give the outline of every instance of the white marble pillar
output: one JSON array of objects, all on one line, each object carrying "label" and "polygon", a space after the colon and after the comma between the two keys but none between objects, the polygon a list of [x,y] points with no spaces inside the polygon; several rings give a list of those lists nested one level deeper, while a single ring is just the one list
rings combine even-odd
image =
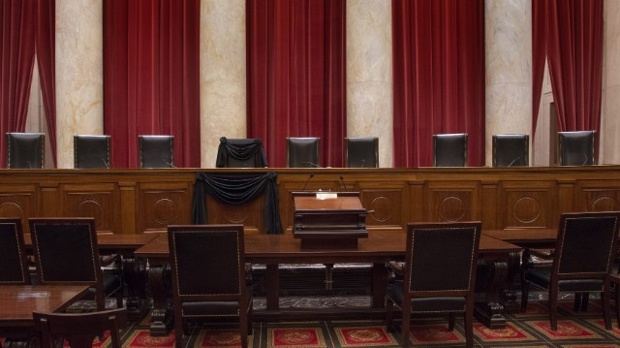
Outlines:
[{"label": "white marble pillar", "polygon": [[614,0],[606,0],[604,4],[604,39],[603,78],[602,107],[600,141],[599,164],[620,164],[620,68],[617,63],[620,61],[620,1]]},{"label": "white marble pillar", "polygon": [[346,28],[347,110],[347,136],[379,136],[379,163],[381,167],[393,167],[393,103],[391,2],[383,0],[346,0]]},{"label": "white marble pillar", "polygon": [[216,156],[220,137],[225,136],[229,138],[246,138],[246,27],[245,0],[201,0],[200,42],[200,71],[201,153],[201,167],[215,167]]},{"label": "white marble pillar", "polygon": [[[489,167],[492,163],[492,134],[511,133],[529,134],[532,142],[532,80],[531,57],[532,53],[531,44],[531,0],[494,0],[485,2],[485,36],[486,86],[486,163]],[[530,151],[530,164],[533,155]]]},{"label": "white marble pillar", "polygon": [[102,134],[103,130],[103,15],[102,0],[72,0],[56,2],[56,104],[57,123],[56,127],[58,168],[73,168],[73,134]]}]

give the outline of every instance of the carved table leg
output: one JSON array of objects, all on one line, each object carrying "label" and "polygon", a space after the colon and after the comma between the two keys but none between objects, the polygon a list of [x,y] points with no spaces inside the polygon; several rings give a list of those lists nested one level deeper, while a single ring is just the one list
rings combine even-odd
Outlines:
[{"label": "carved table leg", "polygon": [[146,289],[147,284],[146,279],[146,263],[144,259],[132,257],[124,257],[122,265],[124,280],[127,285],[128,294],[126,302],[127,312],[128,318],[135,320],[139,320],[145,315]]},{"label": "carved table leg", "polygon": [[486,293],[484,302],[478,301],[475,308],[475,316],[483,323],[491,328],[504,328],[506,321],[504,314],[506,313],[506,306],[512,310],[518,308],[516,301],[516,295],[512,289],[512,282],[518,271],[519,263],[519,253],[510,253],[507,258],[488,258],[480,259],[478,264],[477,283],[478,290]]},{"label": "carved table leg", "polygon": [[150,328],[150,334],[153,336],[164,336],[168,334],[172,318],[168,304],[168,293],[169,287],[167,286],[169,273],[168,271],[169,266],[162,264],[150,264],[148,268],[148,281],[153,300],[153,308],[151,312],[152,320]]}]

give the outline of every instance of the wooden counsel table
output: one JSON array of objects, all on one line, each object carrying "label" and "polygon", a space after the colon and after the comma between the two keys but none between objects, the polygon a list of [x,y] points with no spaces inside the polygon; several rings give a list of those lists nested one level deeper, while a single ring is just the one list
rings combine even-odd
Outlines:
[{"label": "wooden counsel table", "polygon": [[[278,319],[295,317],[294,313],[282,313],[279,307],[279,285],[278,264],[339,263],[372,263],[372,307],[368,310],[376,314],[383,313],[384,299],[387,286],[387,272],[385,261],[405,259],[405,233],[398,231],[369,231],[368,238],[359,238],[357,249],[302,249],[300,240],[290,234],[276,235],[254,235],[250,234],[245,236],[245,254],[246,262],[266,265],[267,308],[265,313],[255,313],[255,318]],[[503,314],[504,308],[501,303],[502,291],[507,288],[507,281],[518,269],[520,247],[504,241],[483,235],[480,244],[481,259],[479,263],[485,271],[479,273],[479,278],[493,283],[480,290],[487,292],[486,303],[481,303],[478,310],[478,317],[491,327],[501,327],[506,323]],[[135,257],[149,259],[149,281],[153,290],[154,301],[153,322],[150,332],[154,335],[167,334],[168,311],[166,304],[165,277],[163,273],[164,267],[168,262],[169,249],[166,237],[161,236],[135,251]],[[307,318],[309,313],[296,314]]]},{"label": "wooden counsel table", "polygon": [[79,285],[0,285],[0,311],[0,336],[6,337],[7,342],[22,341],[34,338],[34,327],[32,311],[45,312],[58,312],[62,311],[86,293],[89,286]]}]

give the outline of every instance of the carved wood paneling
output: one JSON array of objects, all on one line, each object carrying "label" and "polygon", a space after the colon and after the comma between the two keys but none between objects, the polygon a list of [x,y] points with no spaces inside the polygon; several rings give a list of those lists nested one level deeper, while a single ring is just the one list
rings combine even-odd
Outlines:
[{"label": "carved wood paneling", "polygon": [[137,196],[138,194],[137,207],[137,228],[139,233],[158,232],[162,232],[166,231],[168,225],[179,224],[187,224],[191,223],[191,205],[193,192],[187,183],[180,182],[176,183],[164,182],[160,183],[145,183],[138,185]]},{"label": "carved wood paneling", "polygon": [[39,195],[40,191],[36,185],[13,185],[8,184],[4,185],[0,185],[0,217],[18,217],[22,219],[24,231],[29,233],[29,228],[27,225],[28,218],[40,216],[39,205]]},{"label": "carved wood paneling", "polygon": [[121,215],[120,205],[118,204],[120,197],[119,186],[115,183],[106,183],[98,184],[94,183],[92,184],[69,184],[61,185],[60,192],[62,212],[63,216],[70,217],[91,217],[95,218],[98,233],[120,233]]},{"label": "carved wood paneling", "polygon": [[475,221],[480,219],[479,213],[476,209],[478,198],[479,188],[476,183],[468,182],[463,182],[456,186],[454,182],[431,182],[427,184],[427,197],[429,197],[426,214],[426,221],[433,222],[447,222],[470,221]]},{"label": "carved wood paneling", "polygon": [[559,217],[552,213],[557,209],[554,198],[557,194],[557,189],[553,182],[534,182],[524,186],[523,182],[503,182],[500,186],[500,209],[498,209],[500,221],[499,228],[503,229],[526,228],[550,228],[556,225]]},{"label": "carved wood paneling", "polygon": [[575,191],[575,206],[576,210],[585,211],[613,211],[620,210],[620,182],[613,180],[605,180],[603,181],[583,181],[576,185]]},{"label": "carved wood paneling", "polygon": [[253,200],[244,204],[238,205],[229,205],[222,202],[210,195],[207,195],[207,222],[214,224],[243,224],[246,233],[266,233],[263,222],[263,215],[265,204],[265,198],[263,193],[260,196]]}]

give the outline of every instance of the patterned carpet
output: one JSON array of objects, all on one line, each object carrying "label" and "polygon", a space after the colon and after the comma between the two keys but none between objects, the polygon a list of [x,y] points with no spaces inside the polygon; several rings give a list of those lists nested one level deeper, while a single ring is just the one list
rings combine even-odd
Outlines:
[{"label": "patterned carpet", "polygon": [[[475,347],[556,347],[569,348],[586,347],[595,348],[620,347],[620,330],[613,316],[613,330],[605,331],[600,304],[591,300],[588,312],[576,313],[572,311],[572,302],[567,300],[560,305],[558,331],[554,332],[549,329],[548,312],[545,302],[531,302],[527,313],[510,315],[506,328],[493,330],[477,322],[474,323]],[[255,322],[250,342],[250,347],[259,348],[309,348],[366,347],[399,347],[400,332],[388,332],[383,321],[320,321],[271,323]],[[410,338],[414,346],[427,347],[460,347],[465,345],[462,320],[457,320],[455,331],[449,332],[444,321],[426,321],[413,322],[410,334]],[[239,347],[239,336],[234,327],[193,327],[191,337],[185,341],[187,347]],[[151,337],[148,332],[149,316],[141,322],[132,324],[123,334],[124,347],[174,347],[174,332],[164,337]],[[108,342],[94,346],[106,347]]]}]

